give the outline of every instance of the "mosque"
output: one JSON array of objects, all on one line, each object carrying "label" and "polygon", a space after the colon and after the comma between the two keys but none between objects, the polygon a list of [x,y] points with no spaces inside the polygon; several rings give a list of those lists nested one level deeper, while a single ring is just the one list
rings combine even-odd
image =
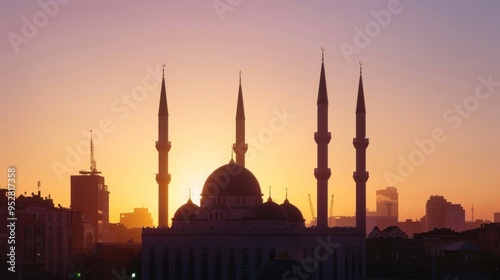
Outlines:
[{"label": "mosque", "polygon": [[171,178],[168,172],[168,153],[171,147],[168,135],[168,110],[164,76],[162,81],[159,110],[159,134],[156,146],[159,156],[159,170],[156,178],[159,188],[159,226],[155,228],[144,228],[142,235],[142,279],[205,279],[209,280],[230,279],[272,279],[266,271],[279,274],[276,279],[365,279],[366,240],[365,235],[366,183],[368,176],[366,169],[366,150],[367,146],[364,97],[361,70],[360,74],[356,110],[356,136],[353,141],[356,152],[356,170],[353,175],[356,185],[356,227],[327,227],[328,183],[331,173],[328,163],[328,147],[331,137],[328,127],[328,98],[325,76],[324,59],[322,54],[319,87],[317,98],[317,131],[313,134],[317,147],[317,168],[313,171],[317,182],[317,226],[306,228],[302,212],[287,199],[280,204],[274,202],[270,195],[265,200],[258,180],[245,166],[245,156],[248,146],[245,142],[245,118],[243,96],[240,76],[236,115],[236,139],[233,148],[236,159],[215,169],[208,177],[203,187],[199,206],[190,199],[174,213],[170,228],[168,224],[168,186]]}]

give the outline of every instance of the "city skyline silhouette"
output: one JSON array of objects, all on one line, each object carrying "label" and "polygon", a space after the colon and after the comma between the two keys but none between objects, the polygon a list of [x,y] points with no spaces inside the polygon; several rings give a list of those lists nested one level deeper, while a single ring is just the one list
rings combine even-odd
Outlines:
[{"label": "city skyline silhouette", "polygon": [[[311,15],[301,13],[303,6],[273,4],[257,14],[256,6],[243,3],[222,15],[211,5],[165,4],[124,6],[114,16],[116,26],[99,17],[114,9],[111,4],[102,4],[102,9],[90,12],[90,4],[63,4],[46,25],[36,27],[32,39],[23,35],[23,15],[31,22],[36,11],[45,11],[35,3],[26,9],[10,4],[15,13],[8,20],[2,58],[6,71],[0,86],[5,95],[1,112],[8,135],[1,150],[4,169],[15,165],[19,171],[19,194],[36,192],[36,181],[42,181],[42,191],[64,206],[70,206],[69,178],[89,166],[88,131],[93,129],[97,164],[110,189],[110,221],[119,222],[119,215],[145,204],[157,225],[156,152],[154,148],[158,92],[161,84],[161,64],[165,61],[171,120],[170,138],[175,145],[170,154],[171,192],[170,215],[187,200],[190,188],[193,197],[199,195],[204,181],[213,169],[229,160],[234,139],[233,131],[235,95],[240,68],[244,87],[248,140],[247,165],[265,186],[272,185],[275,199],[284,200],[286,189],[307,220],[311,219],[307,197],[310,192],[316,205],[314,175],[314,102],[311,98],[311,89],[317,86],[317,51],[324,45],[330,98],[330,124],[332,135],[329,164],[332,169],[328,192],[335,194],[334,215],[352,216],[355,212],[352,173],[355,167],[351,142],[354,136],[353,93],[357,85],[358,60],[363,60],[368,107],[367,134],[374,140],[367,152],[370,179],[367,185],[367,208],[375,210],[374,191],[395,185],[400,193],[399,217],[418,219],[425,213],[424,204],[430,195],[442,195],[466,208],[466,219],[471,220],[470,209],[474,203],[476,218],[492,220],[498,196],[498,180],[491,176],[499,162],[499,151],[493,147],[500,137],[495,127],[498,84],[496,39],[489,14],[497,8],[492,2],[475,5],[463,3],[441,22],[446,7],[402,1],[393,14],[385,3],[365,3],[357,8],[333,3],[310,5]],[[130,29],[138,35],[130,39],[124,32],[141,12],[134,12],[139,6],[151,15],[145,22]],[[80,26],[74,16],[80,8],[100,19],[87,26]],[[270,122],[286,114],[290,116],[274,131]],[[14,44],[10,32],[26,37],[27,43]],[[461,20],[464,13],[477,19],[470,27]],[[375,22],[381,29],[371,37],[366,31]],[[390,21],[383,26],[382,11],[390,11]],[[84,32],[68,35],[64,24]],[[359,52],[346,55],[346,45],[354,46]],[[183,30],[168,29],[169,23],[185,26]],[[193,13],[199,17],[194,21],[180,15]],[[355,43],[368,35],[366,46]],[[177,15],[169,14],[173,7],[183,12]],[[291,15],[303,15],[284,25]],[[478,86],[483,97],[473,99]],[[259,13],[265,22],[252,22]],[[89,32],[100,23],[102,31]],[[304,26],[299,19],[313,20]],[[69,38],[56,44],[58,36]],[[434,148],[426,143],[434,137]],[[429,20],[416,20],[425,14]],[[462,34],[470,37],[462,42]]]}]

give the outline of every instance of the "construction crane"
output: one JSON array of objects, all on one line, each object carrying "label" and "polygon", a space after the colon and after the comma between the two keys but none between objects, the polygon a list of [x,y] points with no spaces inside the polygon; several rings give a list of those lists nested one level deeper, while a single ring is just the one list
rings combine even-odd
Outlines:
[{"label": "construction crane", "polygon": [[312,215],[312,219],[311,223],[314,227],[316,224],[316,219],[313,206],[310,194],[308,194],[308,198],[310,207],[311,215]]},{"label": "construction crane", "polygon": [[332,193],[331,200],[330,208],[329,217],[329,226],[332,227],[333,225],[333,210],[334,200],[334,196]]}]

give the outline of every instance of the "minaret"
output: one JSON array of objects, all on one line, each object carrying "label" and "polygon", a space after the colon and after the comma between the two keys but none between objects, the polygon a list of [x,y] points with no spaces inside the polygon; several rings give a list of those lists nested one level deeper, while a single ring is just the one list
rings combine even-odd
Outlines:
[{"label": "minaret", "polygon": [[236,117],[236,140],[234,145],[233,143],[233,150],[236,155],[236,163],[244,167],[245,165],[245,154],[248,150],[248,146],[245,142],[245,117],[243,99],[242,93],[241,78],[241,71],[239,71],[239,88],[237,104]]},{"label": "minaret", "polygon": [[360,62],[360,74],[358,92],[356,110],[356,138],[353,139],[353,144],[356,150],[356,170],[353,174],[353,177],[356,183],[356,227],[364,233],[365,233],[366,223],[366,181],[368,180],[369,174],[366,170],[366,150],[370,140],[366,136],[366,113],[364,97],[364,93],[362,79],[362,71],[361,60]]},{"label": "minaret", "polygon": [[158,152],[158,173],[156,176],[156,182],[157,180],[159,190],[158,195],[158,227],[168,227],[168,186],[172,176],[168,172],[168,153],[171,147],[171,143],[168,140],[168,109],[165,85],[164,70],[165,64],[163,64],[163,73],[159,108],[158,119],[158,141],[156,141],[156,148]]},{"label": "minaret", "polygon": [[317,168],[315,168],[314,173],[317,180],[317,228],[324,228],[328,227],[328,215],[327,211],[328,197],[328,180],[331,175],[331,171],[328,167],[328,145],[331,138],[331,134],[328,130],[328,101],[324,65],[324,48],[322,48],[322,58],[320,78],[317,102],[317,131],[314,135],[315,142],[317,143]]}]

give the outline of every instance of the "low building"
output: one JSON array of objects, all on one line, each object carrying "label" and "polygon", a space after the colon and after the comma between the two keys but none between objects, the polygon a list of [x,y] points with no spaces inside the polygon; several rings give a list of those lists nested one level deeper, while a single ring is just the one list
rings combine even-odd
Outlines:
[{"label": "low building", "polygon": [[[84,250],[82,213],[59,206],[55,206],[50,196],[42,198],[40,190],[37,194],[32,193],[31,196],[22,195],[18,196],[15,202],[15,224],[16,240],[15,244],[16,260],[16,279],[67,279],[70,257]],[[8,252],[8,243],[0,239],[0,253],[3,258]],[[0,205],[7,205],[6,189],[2,189],[0,196]],[[6,207],[1,207],[0,212],[0,217],[4,222],[7,218]],[[7,236],[7,227],[0,227],[0,236]],[[6,263],[2,258],[2,265]]]}]

